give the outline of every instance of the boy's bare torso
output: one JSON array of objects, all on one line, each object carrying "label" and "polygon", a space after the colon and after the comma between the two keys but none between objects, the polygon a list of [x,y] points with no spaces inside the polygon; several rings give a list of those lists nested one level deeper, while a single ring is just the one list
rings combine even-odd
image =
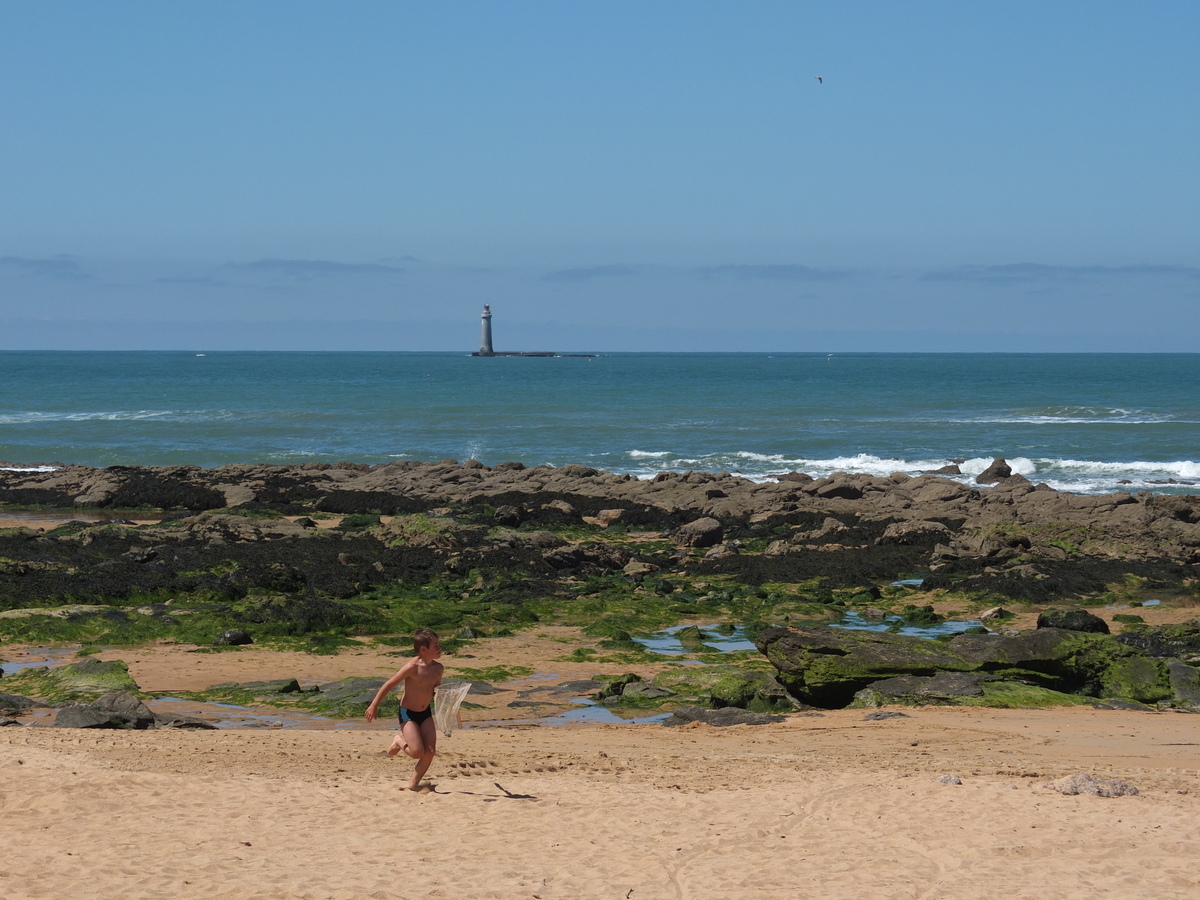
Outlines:
[{"label": "boy's bare torso", "polygon": [[403,681],[404,687],[400,705],[415,712],[419,712],[429,708],[436,688],[441,681],[444,671],[444,666],[435,660],[426,662],[417,657],[409,663],[410,668]]}]

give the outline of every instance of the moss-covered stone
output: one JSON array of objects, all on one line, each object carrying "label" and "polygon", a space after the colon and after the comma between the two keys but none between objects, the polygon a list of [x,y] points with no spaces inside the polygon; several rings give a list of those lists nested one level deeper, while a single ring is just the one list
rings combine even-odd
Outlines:
[{"label": "moss-covered stone", "polygon": [[759,711],[790,710],[795,707],[781,684],[771,673],[718,665],[701,667],[677,667],[665,670],[654,677],[652,684],[671,692],[673,702],[715,707],[736,707]]},{"label": "moss-covered stone", "polygon": [[1104,674],[1100,694],[1102,698],[1112,698],[1150,704],[1172,699],[1174,694],[1167,669],[1160,661],[1142,657],[1130,657],[1113,661]]},{"label": "moss-covered stone", "polygon": [[698,626],[692,625],[683,628],[676,632],[675,636],[684,650],[695,653],[706,652],[715,652],[715,648],[705,644],[705,635]]},{"label": "moss-covered stone", "polygon": [[635,673],[627,673],[614,679],[604,686],[595,696],[596,701],[603,703],[607,701],[618,702],[628,685],[642,682],[643,678]]},{"label": "moss-covered stone", "polygon": [[5,678],[4,683],[7,691],[23,693],[50,702],[91,701],[108,694],[122,691],[139,692],[139,687],[129,674],[127,664],[120,660],[102,661],[93,657],[88,657],[79,662],[53,669],[42,667],[28,669],[14,676]]},{"label": "moss-covered stone", "polygon": [[965,659],[940,642],[886,633],[821,627],[808,629],[767,629],[758,636],[756,645],[779,671],[779,679],[792,696],[805,703],[828,708],[839,708],[851,703],[856,692],[877,681],[901,675],[933,675],[940,671],[975,671],[980,665]]},{"label": "moss-covered stone", "polygon": [[[817,628],[813,629],[772,629],[759,636],[758,645],[780,672],[780,679],[796,699],[821,706],[843,706],[854,701],[856,693],[876,683],[901,676],[933,676],[938,673],[981,673],[996,681],[1019,682],[1057,692],[1146,703],[1169,700],[1173,694],[1165,667],[1106,635],[1045,628],[1013,636],[960,635],[946,644],[919,638],[844,629]],[[930,702],[937,697],[921,699],[919,690],[911,702]]]},{"label": "moss-covered stone", "polygon": [[1092,698],[1052,690],[1043,687],[1016,682],[998,681],[984,684],[982,698],[968,698],[960,705],[969,706],[981,706],[1001,708],[1043,708],[1059,706],[1069,706],[1092,705]]},{"label": "moss-covered stone", "polygon": [[77,663],[70,664],[53,671],[64,686],[80,692],[95,692],[99,695],[123,691],[139,691],[138,686],[129,674],[127,664],[121,660],[104,661],[93,657],[88,657]]}]

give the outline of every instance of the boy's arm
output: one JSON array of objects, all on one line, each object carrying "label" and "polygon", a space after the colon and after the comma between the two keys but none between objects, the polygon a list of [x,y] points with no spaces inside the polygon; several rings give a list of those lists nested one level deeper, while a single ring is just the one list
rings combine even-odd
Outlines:
[{"label": "boy's arm", "polygon": [[384,698],[402,682],[408,678],[414,663],[410,661],[404,665],[401,669],[380,687],[375,697],[366,710],[365,717],[369,723],[374,721],[377,716],[377,711]]}]

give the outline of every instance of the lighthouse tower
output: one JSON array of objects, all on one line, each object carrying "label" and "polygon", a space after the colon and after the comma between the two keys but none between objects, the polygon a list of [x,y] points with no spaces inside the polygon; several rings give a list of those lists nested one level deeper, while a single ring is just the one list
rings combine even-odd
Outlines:
[{"label": "lighthouse tower", "polygon": [[490,311],[490,305],[485,305],[482,312],[481,317],[482,322],[480,356],[494,356],[492,340],[491,321],[492,315]]}]

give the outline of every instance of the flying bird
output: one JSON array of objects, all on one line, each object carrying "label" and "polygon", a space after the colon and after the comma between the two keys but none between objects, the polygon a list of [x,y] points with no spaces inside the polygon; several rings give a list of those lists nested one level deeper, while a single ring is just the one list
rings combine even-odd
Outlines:
[{"label": "flying bird", "polygon": [[815,77],[818,81],[818,82],[823,84],[823,76],[819,75],[815,76]]}]

